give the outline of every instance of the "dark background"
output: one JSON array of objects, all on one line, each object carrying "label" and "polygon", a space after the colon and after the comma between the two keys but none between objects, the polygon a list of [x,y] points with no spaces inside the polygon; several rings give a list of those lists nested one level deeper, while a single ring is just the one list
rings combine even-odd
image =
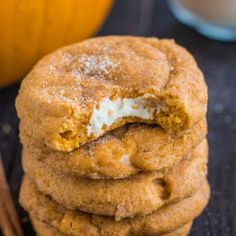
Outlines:
[{"label": "dark background", "polygon": [[[117,0],[106,22],[98,34],[100,35],[115,34],[141,35],[148,36],[156,36],[162,38],[174,38],[180,44],[188,48],[194,55],[205,75],[209,90],[209,102],[208,115],[210,152],[209,169],[209,179],[212,189],[211,200],[207,208],[204,212],[195,222],[190,236],[232,236],[236,235],[236,125],[236,43],[224,43],[210,40],[201,36],[193,30],[179,23],[171,14],[167,6],[166,1],[160,0]],[[21,161],[20,159],[21,147],[18,137],[18,122],[14,105],[14,101],[20,84],[14,86],[0,90],[0,149],[9,183],[12,191],[17,208],[20,214],[26,235],[34,235],[29,222],[25,214],[17,202],[19,187],[22,175]]]}]

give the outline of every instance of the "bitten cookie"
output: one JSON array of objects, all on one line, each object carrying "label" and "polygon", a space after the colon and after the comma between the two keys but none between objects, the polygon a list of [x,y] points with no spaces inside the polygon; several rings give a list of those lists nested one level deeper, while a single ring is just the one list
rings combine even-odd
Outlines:
[{"label": "bitten cookie", "polygon": [[205,179],[207,172],[208,149],[206,139],[191,153],[188,159],[184,159],[174,167],[167,171],[163,172],[155,172],[138,174],[132,177],[118,180],[95,180],[75,177],[58,173],[48,167],[42,162],[27,155],[23,155],[23,165],[26,173],[36,184],[38,189],[45,194],[49,195],[59,203],[70,209],[77,209],[86,212],[95,214],[115,216],[116,221],[126,217],[143,216],[147,215],[151,213],[164,205],[182,200],[192,195],[198,190]]},{"label": "bitten cookie", "polygon": [[24,145],[24,153],[34,159],[37,159],[44,163],[45,166],[63,174],[69,175],[82,176],[92,178],[124,178],[138,173],[142,171],[162,171],[173,166],[192,151],[206,136],[207,130],[206,120],[203,119],[182,136],[174,137],[168,134],[161,128],[156,126],[141,124],[133,124],[124,126],[106,134],[97,140],[84,145],[70,153],[57,151],[51,149],[41,143],[36,142],[34,139],[27,135],[21,122],[20,133],[21,140]]},{"label": "bitten cookie", "polygon": [[83,42],[62,48],[40,60],[33,69],[23,81],[16,102],[17,112],[26,129],[28,135],[56,150],[70,151],[105,134],[106,132],[122,126],[128,123],[141,122],[159,125],[168,132],[178,134],[190,128],[205,117],[207,106],[207,88],[202,74],[191,54],[172,40],[161,40],[154,38],[131,37],[125,36],[109,36],[90,39]]},{"label": "bitten cookie", "polygon": [[86,236],[89,235],[97,235],[102,236],[109,235],[126,236],[148,234],[163,234],[172,232],[192,221],[203,211],[208,201],[210,192],[207,181],[204,182],[198,192],[191,197],[185,199],[177,203],[168,205],[159,209],[148,216],[142,217],[137,217],[130,219],[125,219],[117,221],[112,217],[89,214],[74,210],[74,211],[66,209],[51,198],[39,192],[34,184],[30,181],[28,177],[26,176],[23,181],[20,193],[20,201],[25,210],[29,212],[30,216],[47,223],[56,228],[61,232],[65,234]]}]

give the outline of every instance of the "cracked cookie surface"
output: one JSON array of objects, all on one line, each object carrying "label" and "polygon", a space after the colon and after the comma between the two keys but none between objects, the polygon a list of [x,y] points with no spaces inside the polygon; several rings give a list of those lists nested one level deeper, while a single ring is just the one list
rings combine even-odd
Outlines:
[{"label": "cracked cookie surface", "polygon": [[70,175],[93,178],[123,178],[131,176],[143,171],[162,171],[173,166],[192,151],[206,136],[207,130],[206,120],[203,119],[182,136],[174,137],[166,133],[161,127],[144,124],[133,124],[124,126],[106,134],[98,139],[82,146],[80,148],[68,153],[53,150],[42,144],[37,142],[24,131],[23,123],[20,123],[20,134],[21,140],[24,145],[24,153],[32,158],[40,160],[46,166],[61,174]]},{"label": "cracked cookie surface", "polygon": [[[41,221],[33,217],[32,216],[31,220],[36,231],[38,236],[70,236],[67,234],[65,234],[61,232],[57,229],[48,224]],[[192,222],[191,222],[179,228],[172,232],[166,234],[162,234],[158,236],[187,236],[190,230],[191,230]],[[81,236],[81,234],[77,234],[76,236]]]},{"label": "cracked cookie surface", "polygon": [[203,210],[208,203],[210,191],[207,181],[204,182],[198,192],[192,196],[174,204],[170,204],[159,209],[148,216],[123,219],[117,222],[113,217],[103,216],[98,216],[93,214],[89,214],[74,210],[69,210],[60,205],[50,197],[39,192],[33,182],[26,176],[21,187],[20,196],[20,201],[25,210],[29,213],[31,217],[34,217],[41,221],[43,221],[58,229],[62,233],[73,235],[86,235],[103,236],[107,235],[122,236],[157,234],[162,234],[171,232],[195,219]]},{"label": "cracked cookie surface", "polygon": [[201,144],[192,151],[188,158],[184,159],[174,167],[165,171],[141,173],[129,178],[114,180],[105,179],[95,180],[56,173],[53,169],[48,168],[44,163],[27,155],[23,155],[23,165],[25,172],[37,186],[40,191],[49,195],[59,203],[70,209],[75,209],[94,214],[115,216],[116,221],[126,217],[144,216],[149,214],[163,206],[171,203],[180,201],[194,194],[198,190],[205,179],[207,172],[208,149],[206,139]]}]

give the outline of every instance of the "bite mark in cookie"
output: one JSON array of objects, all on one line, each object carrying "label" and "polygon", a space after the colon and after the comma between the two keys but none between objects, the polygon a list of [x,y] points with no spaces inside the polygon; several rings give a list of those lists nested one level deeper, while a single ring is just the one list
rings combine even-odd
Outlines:
[{"label": "bite mark in cookie", "polygon": [[126,124],[139,122],[158,125],[172,135],[178,135],[188,131],[205,116],[207,108],[207,88],[202,74],[191,54],[171,40],[161,40],[153,38],[111,36],[86,40],[82,42],[62,48],[45,57],[37,63],[33,69],[23,81],[16,102],[16,106],[19,117],[25,124],[27,134],[36,140],[45,144],[54,150],[65,151],[71,151],[102,136],[107,132],[123,126]]},{"label": "bite mark in cookie", "polygon": [[133,98],[118,98],[114,100],[106,97],[99,102],[97,107],[95,107],[93,111],[89,121],[89,125],[87,126],[88,134],[89,135],[93,134],[97,137],[103,133],[103,126],[109,127],[113,124],[118,120],[122,118],[129,117],[135,117],[140,118],[144,120],[154,120],[154,114],[160,112],[161,106],[159,105],[152,107],[148,105],[148,98],[152,97],[151,93],[145,95]]}]

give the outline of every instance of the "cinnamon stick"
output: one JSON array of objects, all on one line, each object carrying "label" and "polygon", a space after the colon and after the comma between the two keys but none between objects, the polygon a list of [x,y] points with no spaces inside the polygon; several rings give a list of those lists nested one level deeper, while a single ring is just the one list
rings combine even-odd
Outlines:
[{"label": "cinnamon stick", "polygon": [[2,232],[4,236],[16,236],[16,235],[8,218],[8,216],[3,203],[2,200],[1,195],[0,197],[0,226],[1,232]]},{"label": "cinnamon stick", "polygon": [[[0,200],[1,207],[0,214],[3,220],[4,224],[4,226],[2,222],[1,227],[5,226],[4,227],[3,231],[5,230],[10,231],[9,232],[9,236],[13,234],[10,234],[11,233],[10,224],[15,232],[13,235],[21,236],[23,236],[23,232],[21,226],[19,218],[15,209],[14,205],[9,188],[5,175],[1,155],[0,153],[0,194],[1,202]],[[8,222],[6,222],[6,217],[8,217]]]}]

